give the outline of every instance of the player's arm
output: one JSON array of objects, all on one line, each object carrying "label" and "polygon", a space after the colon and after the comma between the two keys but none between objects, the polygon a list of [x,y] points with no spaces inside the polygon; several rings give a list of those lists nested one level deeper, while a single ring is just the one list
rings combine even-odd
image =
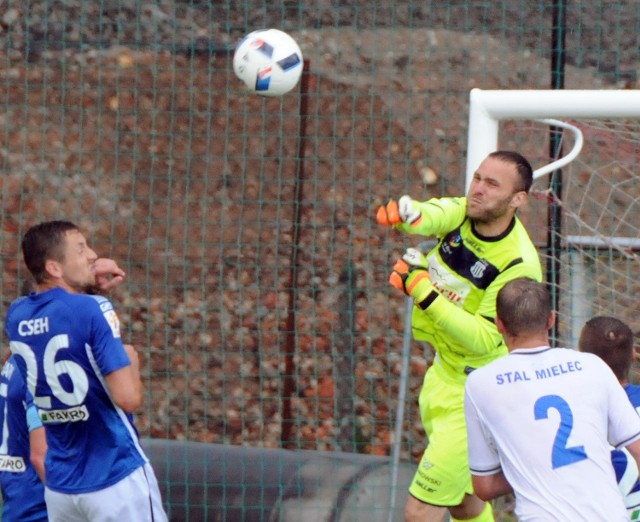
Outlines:
[{"label": "player's arm", "polygon": [[[524,264],[516,265],[499,275],[487,289],[476,313],[471,313],[446,299],[431,282],[429,278],[426,259],[415,249],[408,249],[404,257],[395,264],[389,282],[394,286],[413,298],[417,307],[421,309],[431,324],[448,335],[455,343],[466,348],[469,354],[484,354],[491,351],[503,341],[495,326],[495,305],[497,293],[509,280],[527,275],[531,270]],[[419,329],[419,319],[414,326]]]},{"label": "player's arm", "polygon": [[474,492],[482,501],[489,501],[498,497],[512,492],[513,490],[501,470],[498,473],[490,475],[476,475],[472,474],[472,480]]},{"label": "player's arm", "polygon": [[94,264],[94,271],[96,280],[95,291],[98,293],[105,293],[114,288],[124,281],[125,273],[113,259],[105,258],[98,258]]},{"label": "player's arm", "polygon": [[109,373],[105,378],[109,391],[114,402],[127,413],[132,413],[142,405],[143,399],[143,388],[139,370],[139,360],[137,352],[132,345],[125,344],[124,347],[130,360],[130,364]]},{"label": "player's arm", "polygon": [[417,201],[405,195],[398,200],[390,200],[387,204],[379,208],[376,217],[378,223],[384,226],[390,226],[408,234],[416,234],[424,236],[439,236],[460,225],[465,218],[466,210],[466,199],[462,197],[454,198],[434,198],[424,202]]},{"label": "player's arm", "polygon": [[[458,345],[466,348],[469,354],[481,355],[491,351],[503,341],[495,326],[495,305],[498,292],[507,282],[513,279],[539,273],[534,268],[523,263],[515,265],[499,275],[487,289],[476,313],[471,313],[451,302],[439,293],[438,289],[432,285],[428,276],[426,259],[422,256],[420,260],[411,260],[410,252],[418,252],[414,249],[408,249],[404,257],[407,274],[401,274],[405,284],[400,284],[398,278],[390,277],[390,283],[412,297],[432,325],[444,332]],[[403,272],[397,262],[393,273]],[[419,319],[414,326],[419,329]]]},{"label": "player's arm", "polygon": [[47,448],[45,429],[38,414],[36,406],[32,404],[27,407],[26,414],[27,425],[29,430],[30,460],[40,479],[44,484],[45,480],[45,460]]},{"label": "player's arm", "polygon": [[488,429],[484,426],[476,403],[477,389],[482,386],[482,382],[478,380],[478,376],[472,373],[465,384],[464,404],[465,422],[467,431],[469,464],[475,494],[483,500],[487,501],[513,491],[502,471],[495,443]]},{"label": "player's arm", "polygon": [[477,389],[483,385],[477,374],[472,373],[465,384],[464,403],[465,423],[467,432],[469,465],[475,494],[481,499],[486,501],[511,492],[512,489],[502,471],[496,445],[489,430],[483,423],[476,403]]},{"label": "player's arm", "polygon": [[111,397],[115,404],[128,413],[135,411],[142,403],[142,385],[140,375],[138,354],[132,345],[122,345],[119,320],[109,300],[103,297],[97,296],[92,298],[95,304],[86,308],[91,321],[91,337],[94,356],[98,367],[104,376]]}]

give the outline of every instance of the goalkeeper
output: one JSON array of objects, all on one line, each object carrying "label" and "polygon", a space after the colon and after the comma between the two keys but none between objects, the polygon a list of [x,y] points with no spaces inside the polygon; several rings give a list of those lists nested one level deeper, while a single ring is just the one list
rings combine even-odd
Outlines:
[{"label": "goalkeeper", "polygon": [[381,225],[394,227],[405,233],[438,237],[438,245],[426,254],[411,248],[395,264],[389,280],[392,285],[414,299],[412,327],[415,339],[427,341],[435,350],[435,361],[426,373],[419,399],[419,407],[428,443],[410,488],[405,513],[405,521],[440,521],[448,509],[453,520],[492,521],[492,507],[474,495],[468,466],[467,441],[464,413],[464,386],[467,374],[508,353],[495,324],[497,292],[510,280],[526,276],[541,281],[541,266],[535,247],[515,212],[527,201],[534,174],[529,162],[517,152],[497,151],[490,154],[480,165],[474,175],[466,197],[432,199],[425,202],[414,201],[407,195],[378,209],[377,220]]}]

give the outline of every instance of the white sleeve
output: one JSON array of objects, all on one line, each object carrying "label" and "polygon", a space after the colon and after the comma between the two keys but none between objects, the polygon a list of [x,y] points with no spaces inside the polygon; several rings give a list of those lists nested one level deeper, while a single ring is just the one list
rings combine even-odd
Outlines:
[{"label": "white sleeve", "polygon": [[482,422],[480,414],[472,397],[472,392],[468,386],[469,379],[465,388],[464,406],[468,439],[468,452],[470,472],[474,475],[491,475],[496,473],[501,469],[498,453],[496,449],[496,445],[489,431]]},{"label": "white sleeve", "polygon": [[603,371],[606,376],[606,384],[608,387],[609,412],[608,425],[608,439],[610,444],[618,449],[640,439],[640,417],[631,403],[626,393],[608,366],[603,363],[604,368]]}]

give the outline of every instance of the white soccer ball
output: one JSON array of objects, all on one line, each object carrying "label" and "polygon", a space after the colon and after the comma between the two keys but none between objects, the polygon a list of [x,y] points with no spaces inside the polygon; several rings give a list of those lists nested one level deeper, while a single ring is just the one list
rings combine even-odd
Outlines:
[{"label": "white soccer ball", "polygon": [[236,75],[247,87],[250,91],[263,96],[280,96],[292,90],[297,84],[301,76],[303,67],[303,58],[300,48],[295,40],[288,34],[277,29],[266,29],[254,31],[245,36],[237,45],[233,57],[233,68]]}]

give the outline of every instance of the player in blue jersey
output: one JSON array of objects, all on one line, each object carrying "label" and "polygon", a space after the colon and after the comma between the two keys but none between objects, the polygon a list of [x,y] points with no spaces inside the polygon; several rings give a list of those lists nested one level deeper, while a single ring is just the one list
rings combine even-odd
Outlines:
[{"label": "player in blue jersey", "polygon": [[18,370],[25,378],[45,428],[47,441],[45,498],[50,520],[70,522],[79,521],[128,520],[161,522],[166,520],[155,475],[140,445],[131,415],[142,403],[142,384],[140,379],[137,354],[132,346],[122,344],[117,316],[109,300],[101,296],[87,295],[99,284],[95,270],[96,256],[77,227],[67,221],[51,221],[34,226],[27,231],[22,242],[24,260],[37,285],[37,291],[12,303],[7,316],[5,327]]},{"label": "player in blue jersey", "polygon": [[24,379],[16,367],[15,356],[11,356],[5,363],[0,374],[0,425],[2,429],[0,447],[0,486],[2,493],[2,521],[7,522],[47,522],[47,514],[44,496],[44,488],[41,480],[44,476],[44,461],[46,450],[46,445],[44,429]]},{"label": "player in blue jersey", "polygon": [[[46,441],[44,428],[22,375],[16,369],[15,357],[11,356],[4,364],[0,378],[0,488],[2,492],[2,521],[32,522],[48,520],[44,492],[44,460],[46,452]],[[125,274],[115,261],[107,258],[100,258],[95,262],[96,282],[93,292],[105,292],[116,286],[124,280]],[[35,289],[33,281],[26,281],[24,291],[26,295]]]},{"label": "player in blue jersey", "polygon": [[465,413],[467,422],[469,462],[475,493],[486,501],[513,490],[516,498],[515,514],[520,521],[548,520],[629,521],[628,514],[611,464],[610,447],[626,447],[636,462],[640,462],[640,420],[611,369],[597,356],[571,349],[550,347],[548,333],[555,320],[547,285],[523,277],[507,283],[498,294],[496,323],[510,353],[471,373],[465,385]]},{"label": "player in blue jersey", "polygon": [[[636,411],[640,413],[640,386],[629,383],[629,376],[634,356],[634,336],[630,327],[619,319],[607,316],[596,316],[588,321],[582,329],[579,342],[579,350],[597,355],[609,366],[620,382]],[[628,452],[623,450],[612,450],[612,460],[619,486],[625,497],[625,503],[631,520],[640,520],[640,481],[638,481],[638,468]]]}]

